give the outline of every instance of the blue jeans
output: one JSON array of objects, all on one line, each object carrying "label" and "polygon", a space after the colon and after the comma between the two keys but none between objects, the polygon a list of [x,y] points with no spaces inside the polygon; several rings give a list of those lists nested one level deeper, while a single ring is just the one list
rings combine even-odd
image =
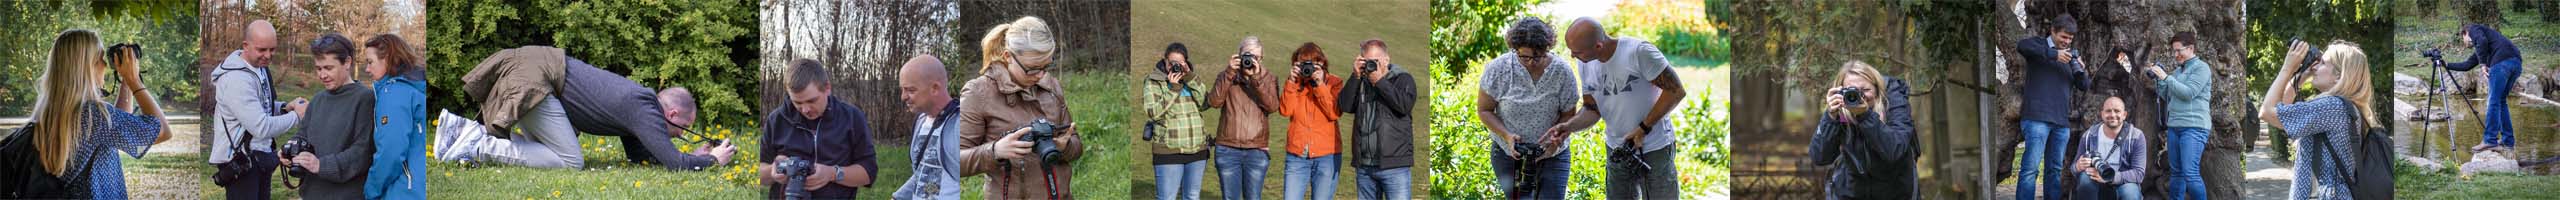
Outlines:
[{"label": "blue jeans", "polygon": [[[1285,165],[1283,198],[1289,200],[1310,199],[1331,200],[1335,193],[1339,170],[1338,160],[1340,155],[1330,155],[1312,158],[1303,157],[1293,154],[1288,154]],[[1309,189],[1313,189],[1311,195]]]},{"label": "blue jeans", "polygon": [[1221,146],[1214,146],[1219,173],[1222,195],[1226,199],[1260,199],[1261,191],[1268,162],[1269,155],[1265,149],[1244,149]]},{"label": "blue jeans", "polygon": [[[2031,120],[2021,120],[2020,124],[2025,140],[2025,145],[2019,166],[2020,174],[2017,180],[2017,200],[2034,200],[2038,190],[2058,194],[2062,191],[2061,184],[2064,180],[2069,155],[2066,151],[2070,144],[2071,129],[2066,126]],[[2060,195],[2046,195],[2048,199],[2060,199]]]},{"label": "blue jeans", "polygon": [[2170,127],[2165,130],[2168,141],[2166,142],[2167,152],[2165,163],[2169,169],[2170,174],[2166,184],[2168,188],[2168,199],[2208,199],[2207,187],[2202,180],[2200,174],[2200,159],[2212,135],[2211,131],[2202,128],[2186,127]]},{"label": "blue jeans", "polygon": [[2483,132],[2483,144],[2511,147],[2515,145],[2515,139],[2513,125],[2510,120],[2507,97],[2512,91],[2514,83],[2520,72],[2521,61],[2517,59],[2510,59],[2497,62],[2488,68],[2489,85],[2487,102],[2488,106],[2485,116]]},{"label": "blue jeans", "polygon": [[[1572,153],[1570,146],[1565,147],[1549,150],[1559,152],[1555,157],[1526,162],[1510,158],[1498,149],[1489,149],[1492,159],[1492,168],[1495,172],[1497,185],[1504,190],[1510,199],[1563,199]],[[1534,183],[1523,186],[1523,179]],[[1529,169],[1527,174],[1523,174],[1522,169]],[[1501,148],[1489,144],[1490,148]]]},{"label": "blue jeans", "polygon": [[1410,167],[1401,167],[1386,169],[1381,169],[1366,167],[1355,167],[1356,173],[1355,181],[1360,199],[1374,200],[1381,199],[1407,199],[1411,197],[1411,180]]},{"label": "blue jeans", "polygon": [[[2078,186],[2076,194],[2081,197],[2080,199],[2107,199],[2111,197],[2117,200],[2142,200],[2141,188],[2139,183],[2126,183],[2116,184],[2098,183],[2092,180],[2089,180],[2085,174],[2077,174],[2071,177],[2078,180]],[[2109,195],[2110,191],[2114,195]]]},{"label": "blue jeans", "polygon": [[1201,181],[1206,174],[1207,161],[1203,161],[1195,161],[1183,164],[1157,165],[1153,167],[1157,179],[1157,200],[1198,200]]}]

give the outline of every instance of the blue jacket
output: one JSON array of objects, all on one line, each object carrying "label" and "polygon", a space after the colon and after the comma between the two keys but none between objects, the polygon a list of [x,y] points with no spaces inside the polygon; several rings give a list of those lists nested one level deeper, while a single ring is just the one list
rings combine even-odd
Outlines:
[{"label": "blue jacket", "polygon": [[2067,124],[2072,108],[2074,90],[2085,89],[2090,83],[2084,71],[2075,66],[2081,64],[2077,62],[2065,63],[2054,59],[2059,53],[2045,36],[2025,38],[2016,44],[2015,51],[2026,58],[2027,66],[2024,72],[2021,108],[2021,119],[2060,125]]},{"label": "blue jacket", "polygon": [[2208,128],[2213,127],[2209,111],[2210,100],[2212,95],[2213,75],[2213,69],[2209,64],[2198,59],[2191,58],[2180,64],[2182,67],[2175,71],[2169,71],[2169,76],[2154,83],[2159,95],[2167,100],[2166,105],[2167,117],[2163,124],[2169,127]]},{"label": "blue jacket", "polygon": [[2445,68],[2458,71],[2467,71],[2478,65],[2489,65],[2509,59],[2520,59],[2520,53],[2511,41],[2496,30],[2479,24],[2472,24],[2465,27],[2467,34],[2473,38],[2472,45],[2474,51],[2471,57],[2464,61],[2448,64]]},{"label": "blue jacket", "polygon": [[424,199],[426,156],[423,142],[427,142],[424,120],[427,116],[425,110],[424,81],[414,79],[423,73],[414,71],[408,74],[388,77],[373,84],[376,104],[374,110],[376,126],[372,136],[377,148],[372,157],[373,161],[365,181],[365,199]]}]

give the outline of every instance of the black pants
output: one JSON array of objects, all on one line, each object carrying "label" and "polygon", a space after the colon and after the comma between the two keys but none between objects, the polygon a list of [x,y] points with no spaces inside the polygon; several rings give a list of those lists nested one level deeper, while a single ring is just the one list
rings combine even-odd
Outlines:
[{"label": "black pants", "polygon": [[271,199],[270,194],[272,180],[277,167],[280,163],[279,159],[275,153],[260,151],[252,151],[248,157],[234,157],[231,162],[250,162],[255,166],[252,170],[244,171],[229,171],[225,169],[216,169],[223,171],[217,173],[239,173],[241,177],[231,182],[217,183],[225,188],[227,199]]}]

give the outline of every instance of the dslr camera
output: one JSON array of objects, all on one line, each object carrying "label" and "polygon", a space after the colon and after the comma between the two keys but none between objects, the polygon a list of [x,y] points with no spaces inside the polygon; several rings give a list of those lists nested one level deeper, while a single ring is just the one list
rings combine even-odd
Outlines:
[{"label": "dslr camera", "polygon": [[[282,160],[289,162],[295,159],[299,154],[309,152],[316,152],[316,148],[309,142],[305,139],[300,137],[296,137],[287,140],[279,150]],[[290,174],[311,174],[314,172],[306,166],[295,165],[289,167]]]},{"label": "dslr camera", "polygon": [[773,163],[774,169],[779,171],[787,177],[787,180],[783,182],[784,186],[782,189],[785,196],[784,199],[810,199],[809,191],[804,190],[806,178],[814,173],[814,165],[811,161],[797,158],[798,157],[783,157]]},{"label": "dslr camera", "polygon": [[1028,130],[1028,133],[1018,139],[1020,140],[1034,143],[1033,152],[1041,161],[1047,164],[1059,164],[1067,162],[1063,158],[1063,154],[1059,146],[1054,139],[1058,137],[1059,125],[1044,119],[1038,119],[1024,126],[1021,130]]},{"label": "dslr camera", "polygon": [[[1258,55],[1250,54],[1243,54],[1238,57],[1240,63],[1239,70],[1259,70]],[[1245,83],[1250,85],[1251,81],[1247,79],[1246,75],[1242,73],[1232,73],[1235,75],[1227,77],[1229,80],[1239,83]]]},{"label": "dslr camera", "polygon": [[1835,93],[1842,96],[1844,104],[1855,105],[1864,105],[1863,99],[1865,88],[1859,87],[1845,87]]}]

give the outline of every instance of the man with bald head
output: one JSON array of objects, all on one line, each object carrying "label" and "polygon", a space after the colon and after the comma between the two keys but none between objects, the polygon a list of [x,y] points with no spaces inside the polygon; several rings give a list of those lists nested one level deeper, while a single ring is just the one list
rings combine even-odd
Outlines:
[{"label": "man with bald head", "polygon": [[908,60],[901,69],[898,78],[899,96],[909,112],[918,113],[910,142],[911,178],[893,193],[893,199],[959,199],[962,193],[958,157],[960,153],[958,119],[959,105],[946,89],[949,77],[939,58],[929,55],[918,55]]},{"label": "man with bald head", "polygon": [[1675,163],[1670,159],[1677,148],[1672,145],[1671,126],[1664,118],[1685,96],[1684,88],[1676,74],[1671,71],[1669,62],[1657,47],[1648,42],[1631,38],[1611,37],[1603,30],[1599,21],[1589,16],[1575,19],[1564,37],[1571,55],[1579,61],[1582,101],[1565,123],[1550,130],[1549,134],[1577,132],[1605,119],[1609,124],[1604,142],[1609,149],[1608,175],[1606,181],[1608,196],[1613,199],[1678,199]]},{"label": "man with bald head", "polygon": [[269,199],[269,184],[279,160],[271,146],[272,138],[297,126],[307,101],[303,98],[296,98],[290,103],[276,102],[269,70],[276,47],[276,31],[271,22],[259,19],[248,24],[242,48],[225,57],[216,70],[210,72],[216,105],[213,116],[216,121],[209,163],[220,166],[234,162],[245,162],[249,168],[217,167],[215,179],[218,185],[223,185],[229,199]]}]

